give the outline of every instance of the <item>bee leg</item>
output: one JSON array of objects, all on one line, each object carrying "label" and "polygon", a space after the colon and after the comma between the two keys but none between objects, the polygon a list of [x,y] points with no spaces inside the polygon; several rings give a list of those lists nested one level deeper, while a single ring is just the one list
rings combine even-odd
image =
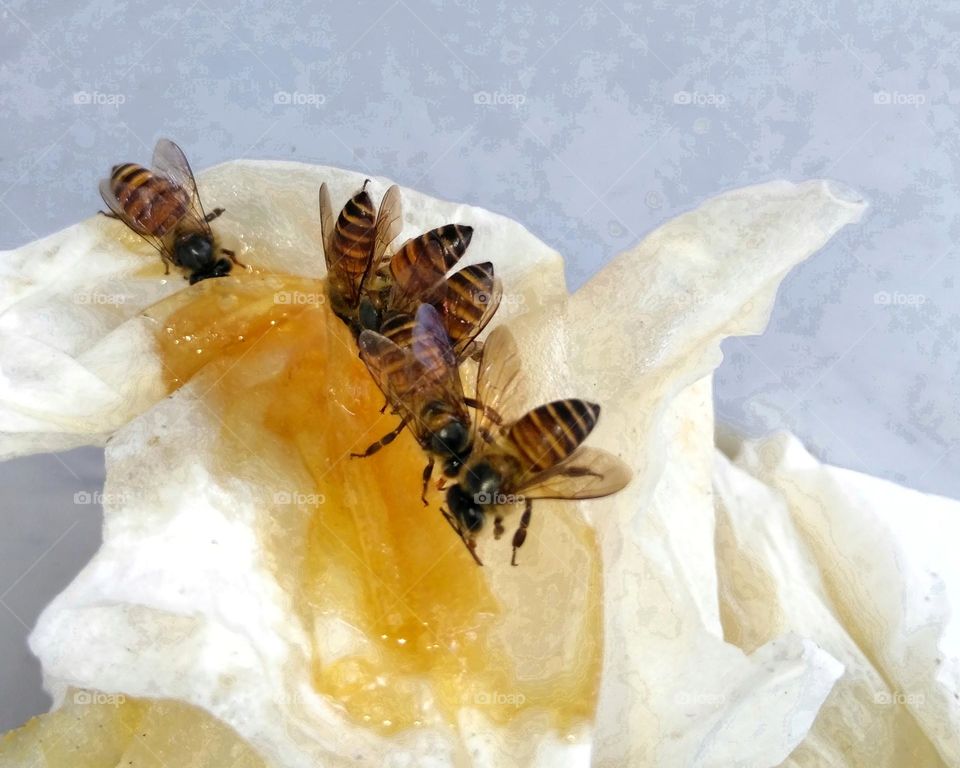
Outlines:
[{"label": "bee leg", "polygon": [[379,412],[380,414],[384,414],[389,405],[390,404],[388,399],[385,399],[384,405],[380,408]]},{"label": "bee leg", "polygon": [[110,212],[101,210],[98,210],[98,214],[102,215],[108,218],[115,219],[119,219],[119,216],[115,213],[111,211]]},{"label": "bee leg", "polygon": [[221,248],[221,252],[229,258],[233,263],[242,268],[246,269],[248,266],[242,263],[237,259],[234,251],[225,248]]},{"label": "bee leg", "polygon": [[494,519],[494,536],[495,540],[499,540],[505,532],[503,525],[503,519],[502,515],[497,514]]},{"label": "bee leg", "polygon": [[168,275],[170,272],[170,265],[172,262],[170,258],[165,253],[161,253],[161,259],[165,269],[164,275]]},{"label": "bee leg", "polygon": [[425,468],[424,469],[422,479],[423,481],[421,497],[424,506],[428,505],[426,494],[434,466],[434,457],[431,455]]},{"label": "bee leg", "polygon": [[210,222],[217,218],[225,212],[225,209],[219,207],[214,209],[209,213],[206,214],[204,218],[205,222],[209,223]]},{"label": "bee leg", "polygon": [[350,453],[351,458],[362,458],[367,457],[375,453],[385,446],[392,442],[403,430],[407,423],[407,419],[402,419],[395,429],[377,441],[373,443],[362,453]]},{"label": "bee leg", "polygon": [[495,410],[485,405],[475,398],[469,397],[465,397],[464,400],[465,404],[474,409],[481,412],[492,422],[497,425],[502,425],[503,419],[501,415]]},{"label": "bee leg", "polygon": [[527,499],[525,508],[518,526],[515,532],[512,543],[513,551],[511,562],[512,567],[517,565],[516,558],[517,551],[523,544],[525,540],[532,513],[532,500]]}]

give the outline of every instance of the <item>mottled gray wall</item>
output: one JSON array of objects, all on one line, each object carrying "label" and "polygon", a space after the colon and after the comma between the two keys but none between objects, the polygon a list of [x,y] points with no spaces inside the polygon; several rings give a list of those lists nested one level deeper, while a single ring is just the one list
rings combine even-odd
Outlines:
[{"label": "mottled gray wall", "polygon": [[[955,302],[960,195],[955,179],[960,21],[948,4],[768,2],[762,12],[743,4],[597,2],[591,5],[458,2],[341,3],[307,8],[288,2],[79,3],[0,0],[0,247],[11,248],[85,217],[100,206],[95,182],[114,161],[146,160],[157,137],[175,137],[198,168],[238,157],[294,159],[362,169],[445,198],[478,204],[515,217],[567,256],[568,281],[575,288],[619,251],[662,222],[722,189],[777,178],[832,177],[858,189],[873,205],[865,219],[788,277],[765,336],[728,342],[716,385],[719,417],[753,433],[788,426],[823,459],[939,493],[960,497],[958,313]],[[23,653],[24,627],[96,547],[96,505],[77,510],[72,494],[97,487],[102,463],[93,451],[0,465],[4,530],[0,570],[0,730],[42,708],[38,673]],[[52,550],[21,579],[22,572],[53,544]]]}]

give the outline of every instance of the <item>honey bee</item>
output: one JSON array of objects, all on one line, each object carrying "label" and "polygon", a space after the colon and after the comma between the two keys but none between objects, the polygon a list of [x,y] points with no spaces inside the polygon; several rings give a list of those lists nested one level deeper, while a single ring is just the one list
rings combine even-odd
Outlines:
[{"label": "honey bee", "polygon": [[376,328],[379,322],[377,307],[383,288],[381,284],[389,246],[399,234],[402,227],[402,206],[399,189],[395,184],[387,190],[377,212],[367,190],[368,179],[356,194],[350,198],[335,221],[328,188],[325,183],[321,185],[319,193],[322,238],[328,278],[328,290],[333,311],[358,334],[364,327]]},{"label": "honey bee", "polygon": [[[395,429],[354,457],[367,457],[393,441],[408,426],[429,458],[424,470],[421,500],[427,505],[426,492],[436,459],[442,461],[442,473],[449,478],[455,477],[473,449],[475,431],[469,409],[478,409],[481,435],[488,432],[485,424],[493,412],[485,409],[476,398],[466,396],[462,386],[456,349],[438,310],[432,304],[421,304],[416,314],[408,345],[402,347],[386,336],[368,329],[361,333],[358,340],[361,358],[395,412],[401,419]],[[478,397],[483,395],[483,389],[478,389]],[[510,359],[508,352],[500,358]]]},{"label": "honey bee", "polygon": [[472,237],[472,228],[464,225],[447,224],[407,240],[392,255],[389,249],[402,228],[402,210],[399,189],[396,185],[388,188],[377,212],[365,188],[368,182],[346,203],[335,223],[328,189],[324,183],[319,191],[321,224],[328,275],[328,287],[334,312],[352,327],[357,335],[366,329],[378,331],[389,321],[402,314],[410,324],[418,304],[442,301],[446,274],[466,252]]},{"label": "honey bee", "polygon": [[120,220],[157,249],[165,266],[165,274],[169,274],[170,263],[187,271],[190,284],[209,278],[223,276],[229,273],[233,263],[242,266],[232,251],[217,247],[209,223],[223,213],[224,209],[216,208],[206,215],[201,204],[194,177],[184,153],[175,143],[167,139],[160,139],[155,146],[151,170],[133,163],[126,163],[114,166],[109,177],[100,181],[100,194],[111,212],[106,215]]},{"label": "honey bee", "polygon": [[[507,420],[501,415],[487,423],[494,428],[493,434],[486,434],[462,468],[458,481],[447,489],[446,502],[449,509],[441,511],[479,565],[483,565],[476,552],[476,535],[483,527],[488,515],[493,515],[495,539],[503,535],[503,509],[523,503],[523,511],[513,537],[511,564],[515,566],[517,551],[525,541],[535,499],[583,499],[603,497],[621,490],[631,479],[631,470],[619,459],[605,451],[581,445],[596,425],[601,410],[599,405],[579,399],[564,399],[538,406],[515,420]],[[504,342],[493,344],[495,332],[508,332],[499,327],[490,337],[481,354],[477,396],[486,411],[503,413],[504,395],[484,379],[501,366],[487,357],[503,354]],[[492,380],[503,380],[501,375]]]}]

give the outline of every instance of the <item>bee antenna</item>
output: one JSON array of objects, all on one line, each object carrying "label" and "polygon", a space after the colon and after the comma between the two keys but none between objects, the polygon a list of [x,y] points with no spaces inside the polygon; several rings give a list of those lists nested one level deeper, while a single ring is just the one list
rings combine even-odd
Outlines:
[{"label": "bee antenna", "polygon": [[362,191],[365,191],[365,187],[369,184],[371,180],[368,177],[367,180],[366,178],[362,187]]},{"label": "bee antenna", "polygon": [[471,539],[468,540],[465,536],[460,525],[456,521],[453,515],[441,506],[440,510],[443,516],[463,543],[472,557],[479,566],[483,566],[483,563],[476,552],[476,542]]}]

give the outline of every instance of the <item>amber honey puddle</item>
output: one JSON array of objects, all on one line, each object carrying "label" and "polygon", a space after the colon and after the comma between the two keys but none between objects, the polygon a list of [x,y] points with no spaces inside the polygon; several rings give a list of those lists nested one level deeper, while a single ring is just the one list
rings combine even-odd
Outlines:
[{"label": "amber honey puddle", "polygon": [[602,643],[600,558],[591,530],[581,522],[559,524],[556,511],[539,512],[535,524],[563,534],[547,553],[528,543],[527,561],[511,570],[507,541],[482,547],[489,566],[478,569],[439,513],[440,493],[434,493],[427,508],[418,499],[424,457],[408,434],[369,459],[350,459],[349,452],[364,448],[395,425],[395,417],[378,413],[384,400],[358,358],[352,336],[324,305],[322,282],[302,278],[245,276],[206,281],[151,308],[171,392],[194,379],[197,390],[222,424],[217,438],[223,471],[264,489],[264,536],[278,581],[291,595],[304,626],[313,638],[312,673],[315,689],[339,703],[356,722],[387,732],[441,719],[453,724],[461,707],[473,707],[493,721],[504,722],[524,713],[544,713],[550,725],[563,734],[594,718]]}]

